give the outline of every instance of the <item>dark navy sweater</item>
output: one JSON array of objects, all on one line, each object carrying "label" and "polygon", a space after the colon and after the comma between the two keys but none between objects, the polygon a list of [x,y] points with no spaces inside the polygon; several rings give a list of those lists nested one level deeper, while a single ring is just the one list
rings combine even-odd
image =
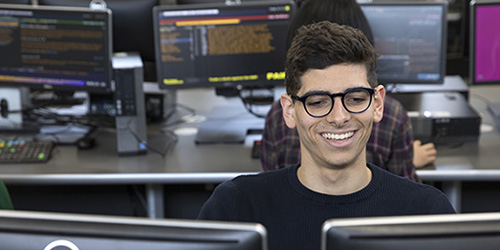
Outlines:
[{"label": "dark navy sweater", "polygon": [[296,174],[299,164],[275,171],[265,172],[254,175],[240,176],[219,185],[201,210],[198,219],[203,220],[236,221],[260,223],[266,227],[268,234],[269,250],[299,250],[320,249],[321,227],[325,220],[335,218],[344,218],[378,216],[409,215],[455,213],[455,211],[444,194],[434,187],[414,182],[402,177],[400,177],[369,164],[368,166],[372,172],[372,179],[367,187],[355,193],[346,195],[328,195],[315,192],[308,189],[300,183]]}]

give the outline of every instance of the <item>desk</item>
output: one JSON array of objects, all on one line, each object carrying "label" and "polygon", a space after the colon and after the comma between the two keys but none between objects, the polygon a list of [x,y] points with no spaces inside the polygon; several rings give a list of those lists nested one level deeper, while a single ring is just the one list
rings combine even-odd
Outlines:
[{"label": "desk", "polygon": [[[119,157],[116,150],[116,135],[113,129],[99,129],[96,135],[97,141],[97,146],[90,150],[79,150],[74,146],[56,146],[48,163],[44,164],[23,164],[1,165],[0,170],[0,177],[6,184],[21,185],[113,185],[130,184],[145,185],[148,205],[148,216],[152,218],[163,217],[163,184],[192,184],[219,183],[246,172],[261,172],[260,161],[251,157],[251,143],[231,145],[233,144],[196,145],[194,141],[195,135],[178,135],[178,141],[165,158],[150,151],[147,155]],[[239,99],[227,99],[215,96],[212,89],[198,89],[192,90],[178,91],[178,102],[196,109],[198,115],[209,115],[212,106],[242,106],[241,113],[246,113]],[[170,139],[158,132],[158,127],[148,128],[148,145],[161,150]],[[186,123],[182,127],[198,127],[197,123]]]},{"label": "desk", "polygon": [[[148,216],[152,218],[163,217],[163,184],[202,184],[209,183],[216,184],[244,173],[261,172],[260,161],[251,157],[251,144],[228,144],[196,145],[194,141],[195,135],[180,135],[176,146],[164,158],[150,151],[147,155],[119,157],[116,152],[116,137],[112,130],[101,129],[98,134],[97,147],[87,151],[71,146],[56,146],[51,159],[47,164],[2,165],[0,169],[0,177],[6,184],[31,185],[105,185],[136,184],[145,186],[148,205]],[[456,149],[444,148],[440,149],[435,169],[423,169],[416,171],[423,181],[443,182],[443,189],[457,209],[461,206],[461,186],[463,182],[471,181],[500,182],[500,133],[496,130],[482,133],[477,145],[466,145]],[[242,106],[242,112],[246,112],[238,99],[228,99],[216,97],[211,89],[197,89],[178,91],[178,102],[196,109],[199,115],[208,115],[214,106]],[[494,126],[482,98],[497,100],[500,95],[500,87],[485,86],[481,87],[473,86],[470,92],[470,102],[481,114],[484,124]],[[151,129],[148,133],[148,144],[156,148],[161,148],[168,140],[155,129]],[[183,127],[198,127],[197,123],[188,124]]]},{"label": "desk", "polygon": [[435,164],[435,169],[423,169],[416,171],[422,180],[433,182],[443,182],[443,190],[448,196],[450,200],[457,210],[460,210],[461,204],[462,186],[463,182],[500,182],[500,134],[495,125],[490,114],[486,109],[487,104],[486,101],[496,102],[500,101],[500,86],[471,86],[469,94],[469,103],[479,112],[482,119],[482,128],[478,144],[467,144],[457,148],[438,148],[438,157]]}]

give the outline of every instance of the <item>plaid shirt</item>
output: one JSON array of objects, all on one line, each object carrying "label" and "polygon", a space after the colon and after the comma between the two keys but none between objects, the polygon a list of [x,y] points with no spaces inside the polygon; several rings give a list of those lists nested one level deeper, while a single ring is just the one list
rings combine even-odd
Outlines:
[{"label": "plaid shirt", "polygon": [[[378,123],[374,123],[372,133],[367,145],[367,161],[393,173],[419,182],[412,160],[413,158],[413,139],[412,128],[405,109],[398,101],[386,95],[384,102],[384,106],[383,119]],[[298,134],[296,129],[289,129],[285,123],[282,114],[282,108],[279,102],[275,102],[267,115],[262,138],[261,157],[262,166],[265,171],[279,169],[300,162],[300,143]]]}]

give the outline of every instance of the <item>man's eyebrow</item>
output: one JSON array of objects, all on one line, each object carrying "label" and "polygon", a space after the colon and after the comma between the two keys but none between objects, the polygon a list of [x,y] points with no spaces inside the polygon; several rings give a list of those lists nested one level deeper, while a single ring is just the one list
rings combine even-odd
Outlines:
[{"label": "man's eyebrow", "polygon": [[330,94],[330,92],[322,90],[311,90],[307,92],[300,96],[304,96],[312,94]]},{"label": "man's eyebrow", "polygon": [[302,95],[300,96],[303,96],[313,94],[328,94],[345,93],[347,91],[359,88],[366,88],[366,86],[363,86],[359,85],[361,86],[351,87],[346,89],[341,92],[338,92],[332,93],[328,91],[322,90],[310,90]]}]

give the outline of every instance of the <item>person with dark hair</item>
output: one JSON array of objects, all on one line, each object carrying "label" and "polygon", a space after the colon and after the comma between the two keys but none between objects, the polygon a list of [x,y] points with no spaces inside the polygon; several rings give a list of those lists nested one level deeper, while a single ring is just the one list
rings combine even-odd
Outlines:
[{"label": "person with dark hair", "polygon": [[319,249],[321,227],[324,221],[334,218],[451,213],[455,212],[445,195],[434,187],[412,181],[383,170],[366,161],[366,144],[370,136],[373,124],[380,121],[383,116],[385,89],[382,85],[378,85],[375,71],[377,54],[365,35],[357,29],[324,21],[300,27],[287,53],[285,82],[286,92],[280,99],[286,126],[297,129],[300,140],[301,162],[278,170],[237,177],[218,185],[201,210],[198,219],[203,220],[254,222],[260,223],[267,229],[269,249],[285,249],[290,250]]},{"label": "person with dark hair", "polygon": [[[412,127],[405,108],[396,100],[386,95],[384,106],[384,117],[382,121],[374,125],[372,135],[367,144],[367,160],[384,169],[393,173],[416,181],[420,181],[416,174],[415,163],[423,166],[435,161],[436,152],[432,143],[424,145],[413,143]],[[298,135],[296,130],[288,129],[283,120],[281,103],[275,101],[266,117],[265,127],[263,132],[260,156],[263,170],[267,171],[279,169],[300,162],[300,148]],[[325,20],[332,22],[351,26],[359,29],[365,34],[372,45],[374,44],[372,32],[367,20],[360,7],[355,0],[308,0],[303,3],[292,20],[289,29],[286,43],[288,48],[297,29],[301,26]]]},{"label": "person with dark hair", "polygon": [[359,4],[354,0],[306,0],[308,1],[303,1],[290,23],[286,40],[287,49],[289,47],[292,40],[295,35],[297,29],[303,25],[315,23],[321,21],[328,21],[344,25],[348,25],[361,30],[369,40],[372,45],[374,45],[374,40],[372,32],[366,17],[363,12]]}]

